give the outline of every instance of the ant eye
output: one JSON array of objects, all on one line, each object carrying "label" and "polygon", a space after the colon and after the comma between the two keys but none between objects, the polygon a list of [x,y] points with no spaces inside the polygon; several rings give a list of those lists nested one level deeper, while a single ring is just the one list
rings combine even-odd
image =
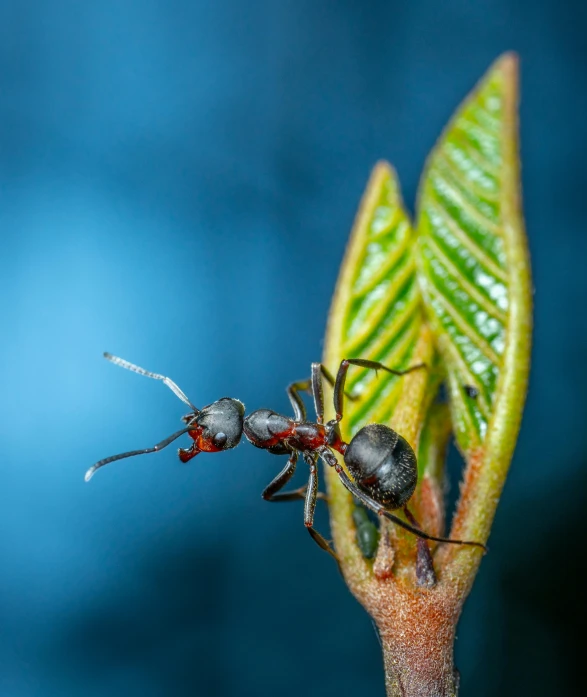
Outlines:
[{"label": "ant eye", "polygon": [[213,438],[213,442],[215,446],[219,448],[223,448],[227,441],[227,435],[222,432],[218,432]]}]

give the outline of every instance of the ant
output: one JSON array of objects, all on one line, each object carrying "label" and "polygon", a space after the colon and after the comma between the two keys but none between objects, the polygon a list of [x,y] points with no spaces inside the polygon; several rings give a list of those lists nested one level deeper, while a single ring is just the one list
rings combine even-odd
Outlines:
[{"label": "ant", "polygon": [[187,426],[172,434],[152,448],[131,451],[108,457],[94,464],[85,474],[85,481],[88,482],[99,468],[114,461],[129,457],[160,451],[181,436],[187,433],[194,441],[188,449],[179,448],[178,455],[181,462],[186,463],[201,452],[217,452],[233,448],[238,445],[242,434],[245,408],[241,401],[231,398],[222,398],[201,409],[195,407],[180,388],[169,378],[146,370],[112,354],[105,352],[104,357],[116,365],[134,372],[163,382],[183,402],[190,407],[191,412],[181,418]]},{"label": "ant", "polygon": [[[245,407],[238,399],[222,398],[200,410],[195,407],[180,388],[168,377],[148,371],[119,357],[104,352],[104,357],[116,365],[153,379],[160,380],[183,402],[190,407],[191,412],[181,418],[187,426],[172,434],[153,447],[110,456],[96,463],[86,472],[85,480],[89,481],[97,469],[119,459],[160,451],[186,432],[194,441],[189,449],[179,448],[179,460],[186,463],[201,452],[217,452],[237,447],[244,429],[247,439],[254,445],[277,455],[286,454],[290,456],[286,466],[263,491],[263,499],[270,501],[284,501],[305,498],[304,522],[310,534],[320,547],[337,558],[329,544],[313,527],[314,513],[318,496],[318,458],[335,468],[344,486],[365,506],[423,539],[486,548],[480,543],[431,536],[420,529],[406,505],[417,485],[417,460],[413,449],[403,437],[383,424],[371,424],[361,428],[348,445],[342,440],[339,424],[343,417],[343,404],[345,380],[350,365],[386,371],[399,377],[426,366],[420,363],[405,370],[394,370],[374,361],[358,359],[345,359],[341,363],[335,380],[321,363],[312,363],[312,379],[292,383],[287,390],[294,412],[294,420],[267,409],[259,409],[244,419]],[[310,468],[310,478],[307,486],[294,491],[277,493],[292,479],[300,453]],[[334,406],[337,417],[324,425],[323,377],[334,389]],[[317,419],[316,423],[308,421],[305,406],[300,394],[309,390],[313,395]],[[354,482],[350,479],[335,457],[333,449],[341,454]],[[401,508],[410,522],[405,521],[389,512]]]},{"label": "ant", "polygon": [[[333,550],[321,534],[313,528],[314,514],[318,496],[318,475],[317,462],[319,458],[335,469],[342,483],[355,498],[378,515],[383,516],[422,539],[453,544],[477,546],[487,552],[487,547],[478,542],[457,540],[433,536],[421,530],[406,505],[417,485],[417,458],[410,444],[391,428],[382,424],[370,424],[360,429],[348,444],[342,440],[339,425],[343,417],[344,388],[348,369],[352,365],[375,370],[384,370],[394,375],[402,376],[427,366],[420,364],[402,370],[393,370],[376,361],[357,359],[343,359],[335,380],[322,364],[313,362],[310,379],[290,384],[287,391],[294,413],[293,419],[267,409],[259,409],[244,419],[243,430],[248,440],[255,446],[276,455],[290,455],[287,464],[262,492],[263,499],[270,501],[286,501],[301,497],[305,498],[304,523],[311,536],[320,547],[337,559]],[[294,475],[299,454],[311,469],[307,487],[293,491],[278,493]],[[334,389],[333,399],[336,417],[324,425],[323,377]],[[304,391],[311,392],[317,417],[316,422],[308,421],[305,406],[299,393]],[[332,451],[340,452],[353,481],[347,474]],[[409,523],[390,512],[402,508]]]}]

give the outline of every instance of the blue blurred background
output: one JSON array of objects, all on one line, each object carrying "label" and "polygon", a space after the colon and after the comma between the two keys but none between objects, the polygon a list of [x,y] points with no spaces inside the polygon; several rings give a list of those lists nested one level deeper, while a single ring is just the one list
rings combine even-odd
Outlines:
[{"label": "blue blurred background", "polygon": [[535,367],[520,441],[486,557],[458,631],[457,656],[465,696],[578,694],[586,645],[582,530],[586,522],[587,486],[585,258],[587,8],[583,2],[430,1],[395,2],[279,0],[209,2],[108,0],[95,3],[2,0],[0,6],[0,300],[2,307],[0,438],[0,696],[5,697],[303,695],[384,695],[378,641],[368,617],[348,592],[330,559],[311,543],[303,528],[301,506],[268,506],[259,495],[282,462],[248,446],[181,466],[173,449],[113,466],[85,485],[82,477],[89,464],[109,454],[152,444],[177,428],[184,407],[163,386],[115,368],[100,357],[104,349],[174,378],[198,405],[231,394],[253,408],[289,409],[283,387],[320,357],[326,315],[350,226],[371,166],[382,156],[396,164],[410,208],[425,157],[454,108],[498,54],[512,48],[521,53],[523,184],[536,291]]}]

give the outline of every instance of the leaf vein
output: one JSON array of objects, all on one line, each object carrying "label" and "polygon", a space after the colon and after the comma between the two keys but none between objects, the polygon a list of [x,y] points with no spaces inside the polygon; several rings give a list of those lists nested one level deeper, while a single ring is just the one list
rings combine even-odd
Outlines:
[{"label": "leaf vein", "polygon": [[434,290],[435,299],[441,304],[444,310],[450,317],[461,333],[462,335],[466,336],[469,340],[482,355],[488,361],[496,366],[500,366],[500,360],[498,356],[484,338],[479,336],[477,332],[472,330],[466,319],[462,317],[456,308],[441,290],[437,287],[431,274],[427,274],[429,288]]},{"label": "leaf vein", "polygon": [[[436,205],[432,203],[427,203],[426,209],[431,211],[441,218],[451,233],[462,246],[466,248],[471,255],[476,258],[480,265],[484,266],[488,272],[504,283],[509,281],[507,273],[495,263],[485,250],[476,243],[463,229],[437,199],[435,199]],[[439,235],[438,227],[433,224],[429,218],[429,224],[435,236]]]},{"label": "leaf vein", "polygon": [[433,236],[429,236],[426,240],[426,244],[430,247],[435,255],[440,259],[442,264],[452,273],[469,297],[471,297],[483,310],[496,319],[503,325],[507,322],[507,314],[494,304],[485,296],[468,280],[462,271],[458,267],[445,253],[437,243]]}]

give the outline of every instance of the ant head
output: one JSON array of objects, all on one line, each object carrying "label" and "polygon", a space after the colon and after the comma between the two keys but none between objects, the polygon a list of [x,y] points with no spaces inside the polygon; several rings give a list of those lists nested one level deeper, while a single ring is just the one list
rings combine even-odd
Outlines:
[{"label": "ant head", "polygon": [[168,437],[153,447],[123,453],[105,458],[96,463],[86,472],[85,480],[89,481],[97,469],[112,462],[134,456],[160,451],[181,436],[188,433],[195,442],[189,451],[180,449],[180,459],[185,462],[200,452],[217,452],[235,447],[240,441],[243,429],[244,405],[238,400],[224,397],[201,410],[195,407],[178,385],[166,376],[151,372],[109,353],[104,353],[104,357],[114,364],[141,375],[163,382],[182,402],[190,407],[192,411],[181,419],[186,423],[186,427]]},{"label": "ant head", "polygon": [[344,456],[345,462],[351,474],[361,489],[390,509],[400,508],[411,498],[417,483],[417,459],[412,447],[403,437],[390,428],[382,424],[371,424],[361,429],[350,442]]},{"label": "ant head", "polygon": [[260,409],[247,416],[244,420],[243,429],[246,437],[256,447],[269,450],[273,454],[285,454],[290,452],[281,442],[284,437],[291,431],[292,427],[291,420],[268,409]]},{"label": "ant head", "polygon": [[231,398],[223,398],[205,407],[193,416],[192,424],[202,431],[197,441],[198,446],[202,450],[208,452],[215,452],[230,449],[238,445],[243,431],[243,419],[245,411],[245,407],[239,400]]}]

